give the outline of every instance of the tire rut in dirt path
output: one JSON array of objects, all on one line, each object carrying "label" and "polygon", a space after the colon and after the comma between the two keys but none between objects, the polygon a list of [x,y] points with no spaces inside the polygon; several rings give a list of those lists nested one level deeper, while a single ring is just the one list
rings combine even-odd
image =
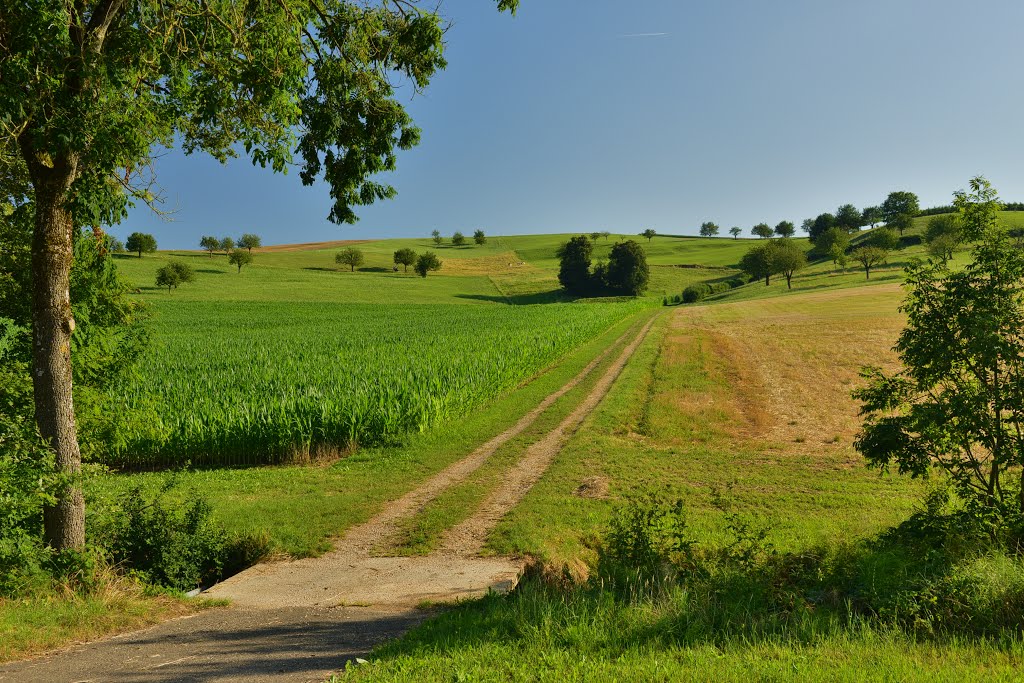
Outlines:
[{"label": "tire rut in dirt path", "polygon": [[[581,383],[616,349],[632,335],[636,337],[613,365],[614,373],[606,373],[598,382],[601,392],[592,391],[572,413],[578,423],[596,405],[651,325],[648,321],[637,334],[635,324],[596,357],[570,381],[544,399],[514,425],[392,503],[367,522],[352,528],[338,541],[336,549],[320,557],[257,565],[215,586],[207,593],[210,597],[230,599],[236,605],[249,608],[326,607],[347,605],[412,606],[425,602],[479,596],[491,590],[506,591],[514,587],[525,565],[521,559],[494,557],[470,557],[471,552],[459,550],[457,561],[449,552],[413,557],[380,557],[372,555],[375,549],[383,547],[399,533],[399,521],[416,514],[440,494],[463,481],[503,445],[529,428],[552,404]],[[542,438],[547,452],[567,434],[567,422],[563,421],[555,431]],[[521,476],[516,479],[522,486],[525,479]]]},{"label": "tire rut in dirt path", "polygon": [[466,557],[475,555],[481,551],[489,534],[501,518],[515,507],[543,475],[566,442],[603,399],[655,322],[653,316],[623,350],[616,360],[572,412],[553,430],[527,448],[523,456],[503,478],[498,487],[488,496],[480,507],[473,515],[449,530],[445,535],[438,550],[439,554]]}]

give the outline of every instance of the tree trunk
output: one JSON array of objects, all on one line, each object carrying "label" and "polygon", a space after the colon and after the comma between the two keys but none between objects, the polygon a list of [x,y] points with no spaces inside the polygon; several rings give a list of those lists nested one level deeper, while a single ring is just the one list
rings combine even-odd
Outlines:
[{"label": "tree trunk", "polygon": [[56,550],[79,548],[85,544],[85,517],[84,500],[80,485],[76,480],[81,468],[81,457],[77,439],[73,400],[70,343],[75,324],[72,314],[69,291],[69,279],[73,248],[73,216],[65,203],[72,176],[51,172],[52,178],[35,178],[35,221],[32,250],[33,383],[36,422],[40,432],[54,450],[56,471],[71,478],[63,489],[56,491],[56,504],[44,509],[45,539]]}]

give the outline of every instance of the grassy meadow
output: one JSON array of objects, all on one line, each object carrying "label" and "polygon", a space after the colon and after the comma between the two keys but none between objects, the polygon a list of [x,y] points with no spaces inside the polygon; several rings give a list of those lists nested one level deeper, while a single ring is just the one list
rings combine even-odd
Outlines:
[{"label": "grassy meadow", "polygon": [[[228,531],[264,539],[271,553],[300,557],[323,553],[338,535],[508,427],[636,325],[654,315],[655,326],[606,397],[519,505],[501,521],[487,541],[486,552],[530,556],[542,567],[513,593],[459,605],[374,654],[372,664],[339,674],[343,680],[595,680],[705,680],[711,667],[720,680],[876,680],[1012,679],[1024,651],[1016,636],[947,638],[861,617],[838,606],[798,605],[781,617],[759,602],[767,575],[740,572],[642,597],[626,597],[582,580],[596,572],[603,533],[623,502],[650,492],[684,501],[687,533],[707,557],[735,546],[738,525],[777,557],[857,565],[857,583],[884,587],[911,573],[906,560],[850,550],[914,514],[932,484],[870,472],[852,446],[860,422],[851,393],[862,365],[893,365],[892,346],[901,327],[901,266],[925,250],[913,243],[865,280],[864,272],[816,261],[797,274],[789,291],[783,278],[743,285],[690,306],[662,306],[662,300],[691,284],[735,277],[739,260],[756,239],[659,237],[641,242],[651,262],[651,288],[641,300],[568,300],[558,289],[555,250],[569,235],[491,237],[485,246],[436,246],[428,239],[359,242],[367,262],[353,273],[333,262],[340,245],[257,249],[254,263],[238,272],[223,256],[187,251],[118,257],[118,265],[150,308],[153,339],[136,379],[118,393],[123,411],[144,416],[118,448],[128,469],[191,464],[178,471],[106,472],[86,481],[89,515],[104,515],[134,490],[157,491],[173,480],[172,497],[199,493]],[[499,449],[486,464],[404,523],[394,554],[431,553],[444,532],[468,517],[532,442],[568,414],[601,373],[597,372],[557,401],[531,428]],[[47,612],[38,600],[0,601],[0,624],[33,624],[0,657],[7,658],[188,608],[168,598],[113,598],[100,619],[95,601]],[[444,267],[426,278],[392,270],[392,252],[403,247],[438,252]],[[1012,558],[976,558],[964,571],[1024,584],[1024,569]],[[153,285],[155,270],[172,258],[189,262],[197,281],[169,292]],[[615,235],[594,245],[597,260],[606,255]],[[923,231],[923,218],[907,234]]]}]

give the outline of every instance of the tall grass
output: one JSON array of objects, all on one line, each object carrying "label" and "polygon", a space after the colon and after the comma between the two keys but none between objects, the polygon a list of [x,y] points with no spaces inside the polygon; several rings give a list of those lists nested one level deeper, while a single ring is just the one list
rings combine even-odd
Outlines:
[{"label": "tall grass", "polygon": [[129,431],[113,444],[110,465],[151,468],[190,460],[194,465],[257,464],[290,461],[356,445],[380,445],[465,414],[496,395],[519,384],[572,349],[638,309],[639,303],[626,302],[595,306],[559,304],[529,306],[365,305],[356,304],[234,303],[221,306],[184,302],[162,309],[155,323],[156,344],[143,362],[141,376],[120,391],[116,412],[136,416]]}]

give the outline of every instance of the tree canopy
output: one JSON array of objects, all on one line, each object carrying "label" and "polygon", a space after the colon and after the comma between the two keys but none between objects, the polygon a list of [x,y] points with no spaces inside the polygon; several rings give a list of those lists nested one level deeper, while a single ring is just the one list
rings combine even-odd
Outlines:
[{"label": "tree canopy", "polygon": [[[420,134],[395,93],[400,86],[422,89],[445,63],[442,17],[412,0],[399,2],[343,0],[253,0],[249,2],[174,0],[84,0],[74,1],[0,2],[0,145],[5,175],[11,167],[28,182],[11,204],[31,202],[38,259],[33,259],[33,373],[35,414],[40,433],[54,449],[56,469],[72,476],[80,470],[80,451],[75,430],[71,376],[69,282],[73,236],[80,226],[115,223],[124,217],[131,201],[157,204],[152,172],[156,148],[179,142],[186,153],[205,152],[222,162],[244,150],[254,163],[281,172],[295,162],[304,185],[326,180],[332,201],[328,219],[341,224],[356,221],[355,208],[396,194],[377,174],[395,169],[398,151],[416,145]],[[84,503],[79,488],[69,485],[46,515],[46,538],[58,550],[84,545]],[[515,11],[519,0],[496,0],[499,10]]]},{"label": "tree canopy", "polygon": [[617,243],[612,246],[604,273],[605,286],[614,293],[632,296],[639,296],[647,289],[649,278],[649,269],[645,253],[641,245],[632,240]]},{"label": "tree canopy", "polygon": [[254,258],[250,251],[243,248],[239,248],[231,251],[228,259],[230,264],[237,266],[238,272],[240,272],[243,266],[246,265],[251,264]]},{"label": "tree canopy", "polygon": [[774,230],[766,223],[758,223],[751,230],[752,234],[763,239],[768,239],[774,234]]},{"label": "tree canopy", "polygon": [[1024,396],[1019,389],[1024,381],[1024,252],[1014,247],[1006,230],[997,224],[998,199],[988,180],[972,178],[970,191],[956,194],[957,214],[965,232],[977,240],[969,266],[952,272],[943,262],[913,263],[907,268],[907,298],[901,309],[907,314],[907,325],[895,345],[904,369],[894,373],[868,367],[864,373],[870,384],[855,394],[863,403],[864,427],[855,445],[872,466],[885,470],[894,467],[902,474],[925,476],[934,468],[949,474],[967,511],[994,526],[1007,524],[1019,530],[1024,511]]},{"label": "tree canopy", "polygon": [[558,277],[560,283],[569,293],[580,296],[586,295],[591,289],[591,277],[590,270],[593,245],[585,236],[580,235],[573,237],[567,242],[559,247],[557,254],[560,262]]},{"label": "tree canopy", "polygon": [[790,238],[795,234],[796,228],[792,222],[783,220],[776,225],[774,229],[775,234],[783,238]]},{"label": "tree canopy", "polygon": [[918,198],[914,193],[907,191],[896,191],[890,193],[880,207],[881,215],[886,226],[898,230],[900,235],[910,226],[913,218],[920,210]]},{"label": "tree canopy", "polygon": [[245,249],[250,252],[255,248],[260,248],[262,245],[260,236],[252,233],[244,233],[237,242],[237,246],[241,249]]},{"label": "tree canopy", "polygon": [[713,222],[707,221],[702,224],[699,231],[701,236],[708,237],[716,236],[719,232],[719,226]]},{"label": "tree canopy", "polygon": [[336,253],[335,262],[342,265],[349,265],[352,273],[356,268],[364,264],[365,257],[361,250],[352,247],[348,247]]},{"label": "tree canopy", "polygon": [[403,249],[396,250],[393,255],[393,262],[397,265],[404,265],[404,272],[408,272],[408,266],[415,264],[417,257],[416,252],[410,248],[401,248]]},{"label": "tree canopy", "polygon": [[423,278],[426,278],[428,273],[432,271],[436,271],[441,268],[442,263],[438,257],[433,252],[427,251],[417,257],[414,270]]},{"label": "tree canopy", "polygon": [[742,234],[742,228],[738,227],[739,226],[735,226],[729,229],[730,234],[735,238],[733,239],[738,239],[739,235]]},{"label": "tree canopy", "polygon": [[141,259],[142,253],[151,253],[157,250],[157,242],[154,236],[148,233],[134,232],[128,236],[125,244],[127,251],[136,252]]}]

